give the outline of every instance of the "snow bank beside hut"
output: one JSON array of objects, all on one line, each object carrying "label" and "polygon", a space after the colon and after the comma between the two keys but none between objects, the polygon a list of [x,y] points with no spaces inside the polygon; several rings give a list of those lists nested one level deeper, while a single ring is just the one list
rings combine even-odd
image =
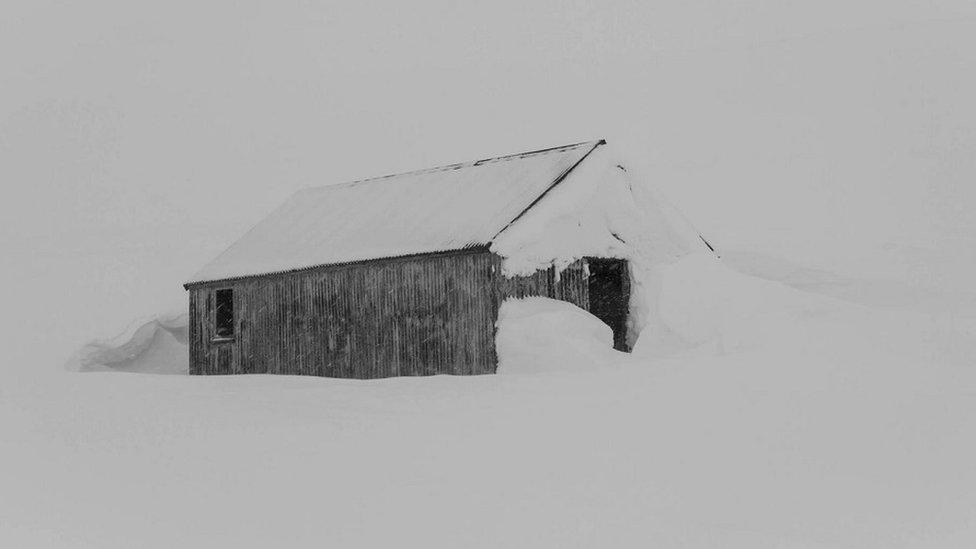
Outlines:
[{"label": "snow bank beside hut", "polygon": [[134,322],[122,333],[112,338],[92,341],[79,350],[68,362],[66,366],[69,370],[82,371],[117,371],[162,374],[186,374],[188,370],[188,317],[186,313],[154,317]]},{"label": "snow bank beside hut", "polygon": [[514,298],[507,299],[500,308],[497,324],[496,345],[499,374],[552,372],[561,371],[589,371],[606,367],[626,356],[613,349],[613,335],[610,327],[588,312],[570,303],[542,297],[530,297],[522,299]]},{"label": "snow bank beside hut", "polygon": [[851,307],[851,304],[839,303],[828,297],[799,291],[782,283],[750,276],[730,268],[712,253],[694,253],[671,264],[658,267],[643,282],[653,282],[653,299],[648,301],[644,312],[646,324],[632,352],[639,357],[686,355],[693,348],[699,354],[719,355],[755,350],[775,344],[794,342],[803,337],[805,318],[816,317],[826,310]]}]

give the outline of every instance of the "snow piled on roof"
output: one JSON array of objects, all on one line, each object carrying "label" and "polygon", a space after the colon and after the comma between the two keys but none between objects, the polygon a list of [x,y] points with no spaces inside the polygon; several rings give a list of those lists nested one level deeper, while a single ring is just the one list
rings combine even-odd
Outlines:
[{"label": "snow piled on roof", "polygon": [[487,244],[548,188],[597,146],[596,141],[556,148],[360,181],[306,189],[298,192],[190,279],[190,283],[264,274],[337,263],[459,249]]},{"label": "snow piled on roof", "polygon": [[646,182],[630,176],[625,166],[606,144],[596,149],[542,200],[495,239],[490,249],[504,258],[503,269],[508,276],[525,275],[553,265],[561,269],[583,256],[614,257],[652,264],[669,264],[690,253],[704,250],[704,244],[693,226]]},{"label": "snow piled on roof", "polygon": [[695,228],[647,182],[631,174],[608,145],[598,147],[528,212],[498,236],[491,245],[491,250],[503,258],[502,269],[507,276],[524,275],[554,265],[558,271],[581,257],[614,257],[628,260],[632,280],[627,341],[633,347],[648,325],[656,328],[661,297],[661,282],[664,269],[694,254],[711,254]]}]

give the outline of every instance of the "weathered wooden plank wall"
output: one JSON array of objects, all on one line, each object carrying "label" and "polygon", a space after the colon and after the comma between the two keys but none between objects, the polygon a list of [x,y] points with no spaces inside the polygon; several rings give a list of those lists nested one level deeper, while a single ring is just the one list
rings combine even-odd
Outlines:
[{"label": "weathered wooden plank wall", "polygon": [[[200,286],[190,287],[191,343],[191,374],[235,373],[266,373],[358,378],[442,374],[488,374],[495,371],[493,262],[490,253],[462,253],[374,261]],[[213,342],[213,295],[216,288],[234,288],[235,337],[229,342]]]},{"label": "weathered wooden plank wall", "polygon": [[[553,267],[538,271],[531,275],[507,278],[503,276],[496,277],[496,283],[498,287],[496,298],[498,304],[508,297],[521,297],[539,296],[562,300],[572,303],[584,309],[588,309],[589,303],[585,261],[581,259],[574,262],[558,273]],[[501,257],[492,254],[496,272],[501,272]]]}]

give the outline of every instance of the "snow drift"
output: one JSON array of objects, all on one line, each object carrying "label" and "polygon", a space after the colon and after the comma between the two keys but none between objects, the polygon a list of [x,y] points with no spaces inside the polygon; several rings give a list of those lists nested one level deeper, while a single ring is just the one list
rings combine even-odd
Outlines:
[{"label": "snow drift", "polygon": [[129,328],[117,336],[109,339],[92,341],[79,350],[68,362],[66,368],[78,371],[118,371],[163,374],[186,374],[188,369],[188,315],[184,313],[173,315],[165,315],[132,323]]},{"label": "snow drift", "polygon": [[613,350],[613,335],[610,327],[588,312],[570,303],[542,297],[528,297],[523,299],[509,298],[501,306],[497,323],[496,346],[499,374],[555,372],[560,371],[589,371],[605,367],[627,355]]},{"label": "snow drift", "polygon": [[653,299],[644,304],[646,325],[633,351],[638,356],[674,356],[695,349],[713,354],[724,354],[761,348],[772,343],[791,341],[803,331],[796,328],[803,318],[832,306],[841,306],[824,297],[801,292],[776,281],[765,280],[743,274],[732,269],[712,254],[698,253],[686,256],[670,265],[662,266],[645,279],[654,283]]}]

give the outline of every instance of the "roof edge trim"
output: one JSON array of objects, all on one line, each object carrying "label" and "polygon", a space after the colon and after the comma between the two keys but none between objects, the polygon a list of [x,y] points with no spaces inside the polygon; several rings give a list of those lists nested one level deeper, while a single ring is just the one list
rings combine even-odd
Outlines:
[{"label": "roof edge trim", "polygon": [[471,254],[475,253],[490,252],[489,245],[480,244],[466,247],[409,254],[379,257],[373,258],[312,265],[290,269],[222,278],[185,282],[183,286],[184,290],[206,286],[241,282],[245,280],[262,278],[292,274],[319,269],[348,267],[354,265],[395,260],[405,260],[429,257]]}]

